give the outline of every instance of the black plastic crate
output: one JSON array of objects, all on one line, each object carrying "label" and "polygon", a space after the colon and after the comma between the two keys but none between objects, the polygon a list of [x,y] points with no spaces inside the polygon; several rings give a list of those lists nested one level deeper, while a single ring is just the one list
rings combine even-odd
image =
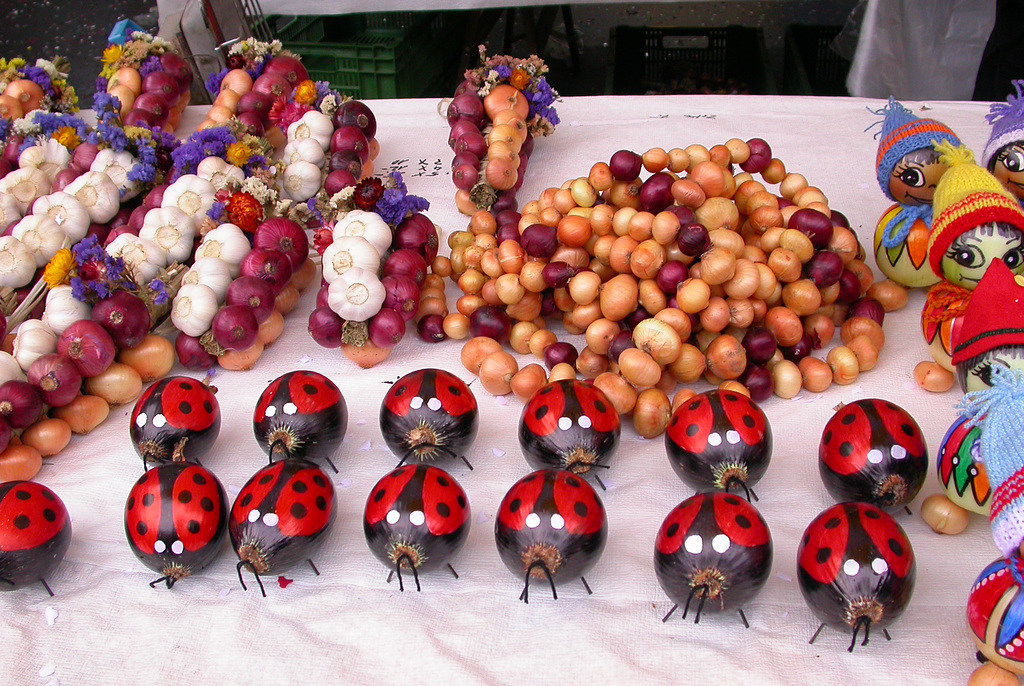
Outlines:
[{"label": "black plastic crate", "polygon": [[832,49],[831,45],[843,26],[789,25],[785,32],[785,50],[783,84],[783,93],[788,94],[830,96],[848,96],[845,82],[851,63]]},{"label": "black plastic crate", "polygon": [[766,54],[761,28],[731,25],[723,28],[650,27],[618,26],[613,28],[611,38],[615,61],[609,91],[613,94],[725,93],[772,94],[777,92]]}]

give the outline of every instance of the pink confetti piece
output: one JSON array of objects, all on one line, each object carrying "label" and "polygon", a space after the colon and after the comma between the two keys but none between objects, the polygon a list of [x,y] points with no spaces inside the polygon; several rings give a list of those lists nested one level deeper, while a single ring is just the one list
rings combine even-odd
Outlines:
[{"label": "pink confetti piece", "polygon": [[48,664],[43,666],[38,672],[39,676],[44,678],[53,675],[56,669],[56,666],[52,664]]},{"label": "pink confetti piece", "polygon": [[312,358],[308,355],[303,355],[298,361],[299,364],[307,364],[312,361]]},{"label": "pink confetti piece", "polygon": [[371,449],[371,440],[367,440],[361,445],[360,450],[363,451],[370,451]]},{"label": "pink confetti piece", "polygon": [[503,457],[507,454],[504,450],[497,448],[493,448],[491,453],[495,456],[493,457],[499,458]]},{"label": "pink confetti piece", "polygon": [[776,577],[785,582],[792,582],[793,578],[792,576],[782,573],[778,573],[777,572]]},{"label": "pink confetti piece", "polygon": [[237,496],[241,489],[241,488],[235,485],[229,484],[227,487],[227,491],[233,496]]},{"label": "pink confetti piece", "polygon": [[283,589],[288,587],[294,580],[283,576],[279,576],[277,580],[279,585]]},{"label": "pink confetti piece", "polygon": [[54,626],[56,620],[59,615],[59,613],[55,608],[51,607],[47,607],[44,612],[45,620],[48,626]]},{"label": "pink confetti piece", "polygon": [[367,424],[367,421],[364,419],[358,419],[356,423],[357,425],[362,426]]},{"label": "pink confetti piece", "polygon": [[228,597],[231,592],[231,588],[223,588],[225,589],[221,589],[218,594],[220,598],[224,598]]},{"label": "pink confetti piece", "polygon": [[352,480],[347,478],[343,478],[335,482],[338,487],[344,490],[346,490],[352,486]]},{"label": "pink confetti piece", "polygon": [[506,396],[495,396],[495,403],[500,406],[505,406],[508,404],[508,400]]},{"label": "pink confetti piece", "polygon": [[480,524],[484,523],[490,519],[490,515],[485,512],[481,511],[478,515],[476,519],[477,523]]}]

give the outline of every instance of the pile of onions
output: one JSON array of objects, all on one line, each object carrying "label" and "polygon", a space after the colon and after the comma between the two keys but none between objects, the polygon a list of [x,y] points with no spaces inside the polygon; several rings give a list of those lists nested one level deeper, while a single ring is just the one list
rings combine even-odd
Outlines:
[{"label": "pile of onions", "polygon": [[106,92],[117,98],[120,104],[120,114],[125,126],[137,126],[141,124],[159,127],[170,134],[176,129],[183,113],[190,100],[190,90],[193,78],[193,73],[187,62],[175,52],[169,50],[160,55],[160,68],[143,77],[136,68],[124,67],[116,71],[107,84]]},{"label": "pile of onions", "polygon": [[[825,195],[798,173],[788,173],[765,141],[732,139],[721,145],[615,153],[609,163],[594,164],[589,175],[546,190],[520,212],[474,212],[468,230],[451,233],[449,271],[463,294],[443,324],[451,338],[470,338],[463,351],[463,364],[474,374],[497,368],[501,375],[483,385],[526,397],[551,378],[589,377],[607,394],[620,413],[632,413],[638,433],[648,437],[662,433],[674,407],[693,392],[685,388],[669,400],[677,385],[701,380],[763,400],[774,394],[789,399],[801,391],[822,392],[833,383],[848,384],[875,365],[884,342],[882,315],[906,304],[906,291],[890,282],[875,284],[860,244],[841,213],[829,209]],[[550,317],[559,317],[567,333],[585,336],[586,346],[579,352],[545,327]],[[506,341],[517,353],[533,353],[549,367],[548,378],[537,364],[518,369],[514,358],[499,349]],[[829,346],[838,332],[841,341],[821,360],[810,353]],[[778,184],[777,195],[764,186]]]}]

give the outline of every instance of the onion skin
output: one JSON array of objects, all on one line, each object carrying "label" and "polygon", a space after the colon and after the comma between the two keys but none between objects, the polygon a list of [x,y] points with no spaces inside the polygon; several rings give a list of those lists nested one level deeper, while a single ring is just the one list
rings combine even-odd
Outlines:
[{"label": "onion skin", "polygon": [[70,325],[61,335],[57,342],[57,353],[69,358],[82,376],[88,378],[102,372],[113,362],[116,350],[113,339],[102,326],[90,320],[81,320]]},{"label": "onion skin", "polygon": [[391,349],[380,348],[368,342],[362,346],[356,346],[349,344],[342,344],[340,348],[344,356],[351,361],[356,363],[360,367],[364,369],[369,369],[384,361],[390,355]]},{"label": "onion skin", "polygon": [[66,405],[53,410],[54,417],[62,420],[68,424],[72,432],[76,434],[87,434],[101,424],[109,416],[110,407],[104,399],[91,395],[80,395]]},{"label": "onion skin", "polygon": [[197,337],[190,336],[184,333],[179,333],[175,340],[174,346],[176,355],[180,363],[187,369],[195,371],[204,371],[213,367],[216,363],[216,358],[206,351]]},{"label": "onion skin", "polygon": [[59,407],[71,402],[78,393],[81,386],[82,378],[74,364],[69,358],[54,353],[39,357],[31,366],[27,373],[28,381],[39,388],[44,402],[49,405]]},{"label": "onion skin", "polygon": [[251,369],[256,363],[263,352],[264,348],[263,344],[256,340],[252,345],[245,349],[241,350],[229,350],[217,358],[218,363],[222,368],[234,371],[245,371]]},{"label": "onion skin", "polygon": [[39,389],[32,384],[25,381],[12,380],[0,385],[0,416],[12,429],[24,428],[34,423],[39,417],[42,411],[42,397]]},{"label": "onion skin", "polygon": [[64,420],[57,418],[48,418],[40,421],[27,428],[20,437],[23,443],[36,449],[42,457],[46,457],[56,455],[66,447],[70,441],[72,433],[70,425]]},{"label": "onion skin", "polygon": [[131,367],[137,371],[144,383],[164,377],[170,372],[174,365],[175,359],[175,347],[170,341],[156,334],[148,334],[139,345],[129,349],[123,350],[118,354],[118,361]]},{"label": "onion skin", "polygon": [[140,375],[135,369],[123,363],[115,362],[106,371],[101,374],[86,380],[84,389],[87,394],[98,396],[104,400],[111,406],[118,406],[135,400],[141,392],[143,383]]},{"label": "onion skin", "polygon": [[9,445],[0,455],[0,483],[19,480],[30,480],[38,474],[42,465],[42,455],[32,446],[20,444],[18,445]]},{"label": "onion skin", "polygon": [[939,534],[956,535],[961,533],[968,527],[970,515],[967,510],[958,506],[942,493],[936,493],[925,499],[921,506],[921,516],[931,529]]},{"label": "onion skin", "polygon": [[136,347],[148,333],[151,325],[149,312],[142,300],[127,291],[119,290],[112,295],[93,306],[91,316],[93,321],[98,323],[105,328],[120,349]]}]

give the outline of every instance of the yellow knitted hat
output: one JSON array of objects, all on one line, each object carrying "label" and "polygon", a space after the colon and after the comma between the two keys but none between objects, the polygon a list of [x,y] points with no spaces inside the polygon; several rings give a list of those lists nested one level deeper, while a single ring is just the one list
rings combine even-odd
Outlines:
[{"label": "yellow knitted hat", "polygon": [[939,155],[939,161],[949,167],[939,180],[933,199],[933,216],[937,216],[951,205],[976,192],[990,191],[1006,195],[1009,200],[1015,200],[998,180],[983,168],[977,165],[972,151],[964,145],[955,146],[947,142],[942,142],[934,146]]}]

